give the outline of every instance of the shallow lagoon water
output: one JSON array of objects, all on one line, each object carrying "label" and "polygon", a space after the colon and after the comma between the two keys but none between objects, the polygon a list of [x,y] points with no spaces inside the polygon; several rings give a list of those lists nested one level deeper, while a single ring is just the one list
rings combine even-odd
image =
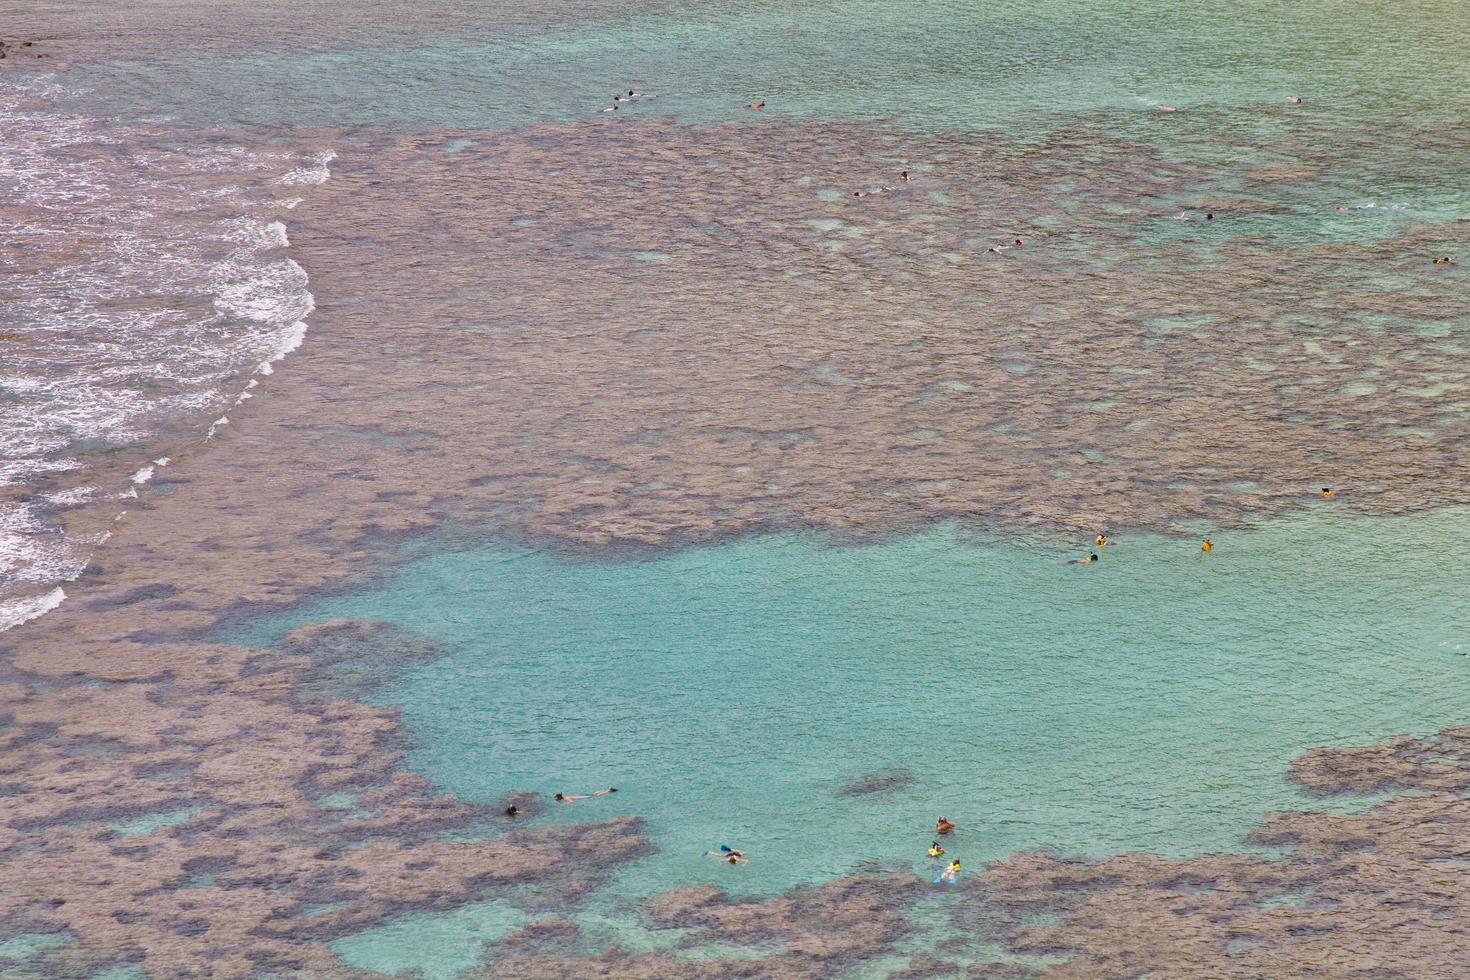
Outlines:
[{"label": "shallow lagoon water", "polygon": [[[557,807],[539,820],[572,821],[640,813],[658,852],[621,870],[609,897],[630,899],[688,882],[715,882],[736,893],[766,893],[878,863],[920,866],[934,816],[943,813],[962,825],[950,848],[972,866],[1022,847],[1101,855],[1143,848],[1173,855],[1243,848],[1243,837],[1268,809],[1318,806],[1284,779],[1288,761],[1312,745],[1365,742],[1403,732],[1424,733],[1463,720],[1470,687],[1462,541],[1470,514],[1458,509],[1414,517],[1344,519],[1330,503],[1250,531],[1220,535],[1207,556],[1195,540],[1122,535],[1092,567],[1070,566],[1056,546],[944,526],[896,539],[847,546],[808,536],[762,536],[647,558],[595,560],[495,542],[419,555],[380,589],[331,598],[248,628],[237,638],[263,642],[298,624],[337,616],[385,620],[442,640],[445,654],[377,693],[378,701],[401,705],[414,739],[409,763],[445,791],[491,804],[510,790],[583,792],[615,784],[618,794]],[[885,792],[839,796],[847,782],[888,769],[909,772],[913,780]],[[699,855],[722,842],[751,849],[751,864],[733,869]],[[1331,808],[1364,806],[1369,800],[1331,800]]]}]

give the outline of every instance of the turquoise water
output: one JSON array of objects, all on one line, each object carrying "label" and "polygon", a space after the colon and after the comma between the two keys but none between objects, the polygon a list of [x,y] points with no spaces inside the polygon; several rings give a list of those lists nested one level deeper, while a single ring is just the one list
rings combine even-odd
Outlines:
[{"label": "turquoise water", "polygon": [[[1431,730],[1464,719],[1470,691],[1462,540],[1470,514],[1456,510],[1411,518],[1343,519],[1327,504],[1252,531],[1219,536],[1209,556],[1194,541],[1136,536],[1107,547],[1094,567],[1071,566],[1055,547],[939,527],[915,536],[849,547],[799,535],[760,537],[649,558],[599,561],[495,543],[418,557],[382,588],[322,601],[236,635],[259,643],[297,624],[338,616],[386,620],[442,640],[444,657],[410,670],[376,699],[401,706],[414,740],[409,764],[447,792],[492,804],[510,790],[580,793],[615,784],[618,794],[554,808],[541,820],[579,821],[626,813],[645,815],[657,853],[624,869],[612,892],[629,898],[687,882],[716,882],[736,892],[766,893],[880,862],[918,867],[934,817],[944,813],[962,826],[952,849],[971,863],[1032,846],[1095,854],[1147,849],[1175,855],[1243,847],[1242,837],[1268,809],[1314,805],[1283,778],[1288,761],[1307,747]],[[884,793],[839,796],[848,781],[888,769],[907,771],[912,781]],[[732,869],[699,856],[722,841],[751,850],[751,864]]]},{"label": "turquoise water", "polygon": [[[1237,849],[1265,810],[1303,806],[1362,807],[1368,800],[1309,801],[1284,778],[1287,763],[1310,745],[1360,743],[1465,721],[1470,691],[1463,541],[1470,512],[1349,519],[1323,504],[1248,532],[1221,534],[1207,557],[1193,540],[1126,536],[1092,568],[1064,564],[1086,547],[944,527],[855,547],[805,535],[765,536],[641,557],[568,555],[495,541],[441,538],[415,550],[387,584],[235,627],[231,638],[272,643],[294,625],[338,616],[385,620],[441,640],[444,656],[409,670],[372,698],[401,707],[414,739],[408,764],[449,793],[492,804],[511,790],[584,792],[614,784],[620,792],[536,816],[542,824],[642,815],[656,852],[627,866],[575,917],[593,933],[635,949],[668,944],[637,926],[636,900],[680,883],[715,882],[736,893],[766,894],[873,865],[917,867],[939,813],[962,825],[951,849],[971,866],[1024,847],[1103,855],[1141,848],[1173,855]],[[1163,146],[1168,155],[1220,164],[1208,194],[1269,199],[1281,213],[1246,213],[1210,229],[1223,263],[1239,239],[1363,243],[1391,237],[1412,219],[1448,221],[1466,213],[1461,126],[1470,90],[1470,5],[1451,2],[1254,4],[1044,1],[1023,5],[840,2],[640,5],[594,19],[558,7],[529,28],[486,5],[478,31],[461,26],[381,43],[270,38],[74,70],[80,100],[105,112],[241,127],[292,140],[300,128],[340,127],[344,159],[361,130],[400,133],[456,128],[445,154],[534,122],[592,119],[613,93],[631,87],[657,95],[619,110],[617,136],[636,143],[640,116],[760,127],[776,114],[863,121],[927,132],[991,130],[1020,143],[1075,126]],[[351,965],[447,978],[532,914],[500,900],[402,919],[333,944]],[[1144,255],[1201,241],[1202,228],[1162,218],[1138,232]],[[1254,167],[1306,161],[1323,172],[1275,184],[1250,178]],[[699,856],[723,841],[750,850],[751,864],[733,869]],[[116,826],[119,834],[146,833],[188,815],[184,810]],[[891,777],[889,788],[855,796],[839,790],[874,773]],[[1363,291],[1406,287],[1365,268]],[[1436,332],[1463,334],[1466,319],[1442,318]],[[1157,322],[1160,332],[1199,326],[1183,318]],[[352,810],[356,798],[342,793],[322,804]],[[651,226],[684,217],[648,213]]]},{"label": "turquoise water", "polygon": [[693,121],[720,120],[751,99],[765,99],[771,111],[841,118],[892,118],[919,126],[972,128],[1003,125],[1022,130],[1051,114],[1171,105],[1193,110],[1276,103],[1298,94],[1342,117],[1394,114],[1404,119],[1456,120],[1470,72],[1459,41],[1470,27],[1465,5],[1443,0],[1388,5],[1308,0],[1285,10],[1269,4],[1050,0],[1018,6],[948,2],[896,4],[873,0],[844,0],[834,3],[626,4],[614,17],[559,13],[533,29],[512,25],[518,11],[486,6],[481,30],[453,29],[420,41],[396,36],[388,44],[334,43],[328,35],[285,50],[271,37],[224,52],[114,64],[120,98],[136,86],[149,92],[158,110],[249,125],[503,126],[583,116],[630,86],[660,97],[633,110],[674,113]]}]

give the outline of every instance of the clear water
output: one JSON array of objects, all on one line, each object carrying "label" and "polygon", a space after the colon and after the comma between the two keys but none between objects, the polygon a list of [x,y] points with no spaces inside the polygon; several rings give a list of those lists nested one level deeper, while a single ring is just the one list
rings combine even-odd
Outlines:
[{"label": "clear water", "polygon": [[[295,624],[336,616],[387,620],[441,639],[446,654],[374,696],[402,707],[415,739],[409,763],[446,791],[490,803],[512,789],[583,792],[612,783],[620,793],[550,811],[544,822],[641,814],[658,852],[628,866],[578,918],[635,949],[658,941],[640,934],[625,904],[676,884],[708,881],[762,895],[878,862],[917,866],[938,813],[961,823],[953,850],[971,865],[1025,846],[1097,854],[1145,848],[1175,855],[1236,848],[1264,810],[1310,804],[1283,777],[1288,761],[1307,747],[1429,731],[1467,718],[1466,511],[1351,521],[1327,506],[1228,537],[1207,557],[1189,540],[1138,537],[1106,549],[1096,568],[1063,563],[1086,550],[946,528],[858,547],[798,536],[763,537],[642,558],[560,555],[497,542],[435,542],[381,588],[319,601],[279,618],[238,627],[233,637],[267,643]],[[221,49],[190,49],[71,70],[74,100],[106,116],[241,127],[288,139],[297,128],[348,126],[400,132],[588,118],[628,86],[658,95],[618,113],[757,126],[767,117],[740,107],[765,98],[768,113],[865,120],[929,131],[995,129],[1018,141],[1082,120],[1244,172],[1296,152],[1272,140],[1353,147],[1349,165],[1288,185],[1214,188],[1269,197],[1292,211],[1243,219],[1227,234],[1357,242],[1383,238],[1411,219],[1448,220],[1466,213],[1462,146],[1418,136],[1462,121],[1470,88],[1470,6],[1449,0],[1367,4],[1311,0],[1285,7],[1243,3],[1043,0],[1025,4],[835,2],[631,5],[591,18],[560,7],[543,18],[513,18],[508,5],[485,5],[479,24],[382,44],[340,40],[328,22],[313,33],[224,38]],[[334,944],[352,965],[448,977],[525,918],[515,907],[488,902],[440,915],[415,915]],[[894,769],[913,778],[888,792],[842,797],[848,781]],[[750,849],[751,864],[732,869],[699,856],[722,841]],[[1197,229],[1161,220],[1147,246],[1182,240]],[[1271,113],[1293,94],[1308,99],[1290,125]]]},{"label": "clear water", "polygon": [[841,0],[835,3],[743,3],[627,4],[614,15],[565,12],[532,29],[508,24],[516,12],[487,5],[484,25],[416,43],[336,43],[327,37],[289,49],[269,37],[224,53],[131,61],[112,66],[120,78],[155,93],[157,110],[246,124],[446,126],[508,126],[539,119],[573,118],[608,104],[613,93],[633,87],[660,97],[637,110],[673,112],[697,122],[723,119],[752,99],[765,99],[770,110],[842,118],[887,117],[926,127],[1034,126],[1038,116],[1168,104],[1189,109],[1228,109],[1300,95],[1341,115],[1395,113],[1455,120],[1469,71],[1460,42],[1470,27],[1465,6],[1446,0],[1389,5],[1308,0],[1285,10],[1268,4],[1131,1],[1094,4],[1052,0],[1013,6],[946,1],[897,4],[874,0]]},{"label": "clear water", "polygon": [[[1283,778],[1288,761],[1307,747],[1431,730],[1463,719],[1470,693],[1462,540],[1470,514],[1454,510],[1416,518],[1342,520],[1330,506],[1223,538],[1208,556],[1191,540],[1138,537],[1107,547],[1094,567],[1071,566],[1056,548],[943,528],[880,543],[844,547],[806,537],[764,537],[642,559],[592,560],[494,543],[417,558],[383,588],[331,599],[248,629],[243,637],[260,643],[299,623],[340,616],[386,620],[443,640],[444,658],[413,670],[377,697],[402,707],[414,738],[410,765],[459,797],[493,803],[509,790],[580,793],[615,784],[618,794],[553,808],[544,820],[575,821],[626,813],[645,815],[657,853],[626,868],[612,891],[627,898],[694,881],[762,894],[881,861],[920,867],[929,826],[942,813],[962,826],[951,849],[971,863],[1032,846],[1095,854],[1147,849],[1175,855],[1244,847],[1243,836],[1267,809],[1314,805]],[[842,797],[837,790],[860,775],[905,769],[913,782],[888,792]],[[733,870],[699,855],[724,841],[751,850],[751,864]]]}]

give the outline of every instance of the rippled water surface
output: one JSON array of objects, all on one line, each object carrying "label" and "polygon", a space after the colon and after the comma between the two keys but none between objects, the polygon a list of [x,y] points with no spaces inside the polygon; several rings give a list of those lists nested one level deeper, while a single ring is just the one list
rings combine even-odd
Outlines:
[{"label": "rippled water surface", "polygon": [[[412,765],[445,791],[492,804],[509,791],[620,791],[532,818],[543,823],[640,814],[654,848],[574,914],[592,936],[636,949],[666,943],[641,931],[637,902],[669,886],[702,881],[757,895],[880,865],[916,868],[940,812],[962,825],[952,849],[973,866],[1022,847],[1088,853],[1237,851],[1265,810],[1314,805],[1284,775],[1303,749],[1430,731],[1468,717],[1464,507],[1470,396],[1465,268],[1429,265],[1466,249],[1470,5],[1443,3],[897,3],[457,5],[308,5],[293,17],[268,4],[174,4],[179,44],[132,6],[100,11],[135,48],[65,67],[58,84],[0,81],[1,188],[18,203],[0,225],[0,355],[0,629],[52,606],[101,538],[63,535],[58,515],[91,499],[130,499],[175,447],[198,443],[268,362],[300,341],[319,269],[289,257],[297,224],[314,236],[334,322],[400,330],[360,341],[393,370],[346,375],[319,438],[421,453],[425,500],[461,492],[488,525],[418,543],[377,586],[232,627],[230,638],[273,644],[292,626],[334,617],[385,620],[440,641],[442,652],[371,695],[405,711]],[[530,913],[495,901],[339,939],[350,964],[449,977]],[[1066,564],[1087,549],[1079,527],[1119,520],[1182,535],[1120,534],[1094,567]],[[724,841],[751,851],[738,869],[700,856]],[[861,545],[803,532],[811,525],[872,533]],[[354,372],[358,353],[353,336],[331,352]],[[1344,486],[1335,503],[1311,499],[1321,481]],[[584,544],[576,555],[506,540]],[[326,208],[294,207],[318,186]],[[989,250],[1024,233],[1024,252]]]},{"label": "rippled water surface", "polygon": [[[1463,510],[1412,518],[1344,520],[1327,507],[1226,538],[1207,556],[1191,541],[1138,536],[1104,548],[1096,566],[1078,568],[1056,549],[939,529],[891,542],[844,548],[808,538],[767,537],[644,560],[592,561],[496,544],[419,559],[381,590],[334,599],[252,632],[257,640],[294,623],[334,617],[385,619],[444,641],[447,654],[377,695],[403,707],[415,739],[411,761],[445,790],[491,804],[510,790],[586,792],[612,783],[619,794],[553,809],[546,820],[580,820],[623,812],[647,815],[658,853],[624,870],[614,894],[630,898],[692,881],[763,893],[885,862],[920,869],[932,819],[943,813],[962,825],[950,848],[973,863],[1028,846],[1096,854],[1146,849],[1177,855],[1238,848],[1265,810],[1315,804],[1285,781],[1286,764],[1305,748],[1432,730],[1461,719],[1470,690],[1470,633],[1456,541],[1470,524]],[[733,869],[699,856],[722,842],[751,849],[751,864]],[[364,957],[405,955],[370,937],[345,944]],[[512,911],[466,918],[457,929],[483,930]]]}]

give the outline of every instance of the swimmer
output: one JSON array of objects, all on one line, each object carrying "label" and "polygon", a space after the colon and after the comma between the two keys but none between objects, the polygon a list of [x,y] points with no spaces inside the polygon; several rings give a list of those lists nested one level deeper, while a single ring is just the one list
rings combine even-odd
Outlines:
[{"label": "swimmer", "polygon": [[1098,547],[1102,547],[1107,546],[1108,540],[1106,535],[1099,533],[1095,539],[1095,545]]},{"label": "swimmer", "polygon": [[1170,113],[1178,111],[1176,107],[1165,105],[1160,105],[1157,107],[1159,112]]},{"label": "swimmer", "polygon": [[957,825],[947,820],[947,818],[941,815],[936,822],[935,833],[939,835],[947,835],[955,829]]},{"label": "swimmer", "polygon": [[1332,499],[1334,496],[1334,492],[1331,487],[1323,487],[1321,490],[1321,496],[1326,499]]},{"label": "swimmer", "polygon": [[937,841],[933,841],[928,851],[929,856],[936,859],[942,856],[946,853]]},{"label": "swimmer", "polygon": [[1205,219],[1207,221],[1213,221],[1215,217],[1212,212],[1207,212]]},{"label": "swimmer", "polygon": [[618,107],[615,103],[614,105],[602,109],[601,112],[613,112],[617,111]]},{"label": "swimmer", "polygon": [[1083,565],[1095,563],[1100,559],[1096,552],[1091,552],[1087,557],[1069,560],[1066,564],[1075,565]]},{"label": "swimmer", "polygon": [[1303,104],[1303,99],[1298,96],[1291,96],[1288,102],[1293,105],[1299,105]]},{"label": "swimmer", "polygon": [[1024,245],[1023,239],[1017,238],[1013,240],[1013,247],[1020,247]]},{"label": "swimmer", "polygon": [[600,789],[593,792],[592,796],[603,796],[617,792],[616,787],[607,787],[609,788]]},{"label": "swimmer", "polygon": [[510,805],[504,812],[505,816],[513,818],[519,815],[518,807],[514,805]]},{"label": "swimmer", "polygon": [[765,105],[765,101],[756,101],[751,103],[747,104],[747,108],[752,109],[763,109]]},{"label": "swimmer", "polygon": [[1202,540],[1201,548],[1202,552],[1210,552],[1213,548],[1213,544],[1210,538],[1207,537]]},{"label": "swimmer", "polygon": [[952,885],[956,883],[957,872],[962,869],[958,859],[953,859],[950,864],[939,872],[934,879],[933,883],[937,884],[943,881]]},{"label": "swimmer", "polygon": [[553,796],[555,801],[565,803],[571,803],[591,798],[587,795],[570,795],[561,793],[557,793]]},{"label": "swimmer", "polygon": [[856,198],[862,198],[868,196],[869,192],[859,191],[855,191],[852,195]]},{"label": "swimmer", "polygon": [[903,182],[907,182],[911,180],[911,176],[909,171],[906,170],[901,172],[900,177]]},{"label": "swimmer", "polygon": [[747,863],[748,859],[743,850],[732,848],[722,843],[717,851],[706,851],[700,856],[713,857],[726,863],[732,864]]},{"label": "swimmer", "polygon": [[1437,266],[1448,266],[1456,264],[1454,258],[1447,256],[1435,259],[1433,264]]}]

